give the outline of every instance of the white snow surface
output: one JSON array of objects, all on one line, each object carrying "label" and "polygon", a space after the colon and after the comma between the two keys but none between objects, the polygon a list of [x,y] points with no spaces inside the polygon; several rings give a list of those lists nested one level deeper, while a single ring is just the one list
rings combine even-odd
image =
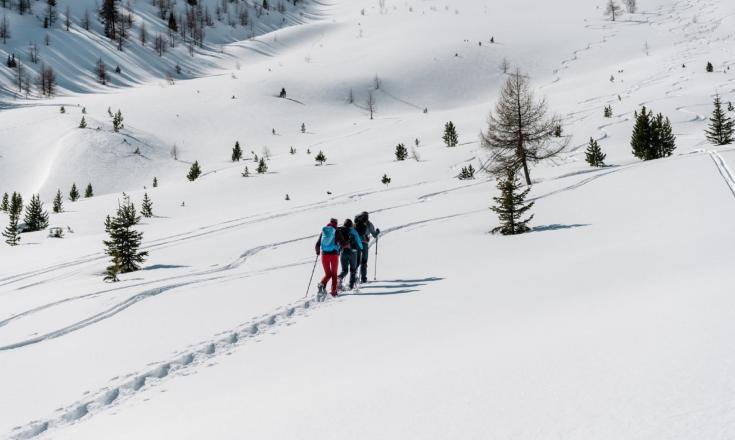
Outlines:
[{"label": "white snow surface", "polygon": [[[388,0],[382,14],[376,0],[311,1],[312,18],[258,37],[225,44],[226,57],[210,59],[191,79],[167,83],[146,75],[112,92],[88,89],[89,78],[70,83],[53,100],[7,101],[0,113],[0,192],[39,193],[49,210],[55,191],[94,184],[95,197],[64,202],[65,212],[51,215],[51,226],[70,227],[63,239],[48,238],[46,231],[23,234],[20,247],[0,245],[0,438],[14,439],[409,439],[730,439],[735,437],[735,312],[734,279],[735,150],[708,145],[704,134],[715,91],[727,102],[735,99],[734,41],[735,5],[728,0],[639,0],[640,11],[613,23],[604,17],[602,1],[570,0],[558,2],[479,0]],[[533,232],[512,238],[490,234],[497,220],[489,208],[498,189],[487,174],[465,182],[455,178],[463,165],[479,166],[487,156],[477,141],[505,77],[498,67],[504,58],[528,73],[535,89],[564,120],[571,147],[560,159],[532,167]],[[349,218],[366,209],[383,233],[371,249],[370,282],[358,292],[320,303],[304,296],[314,260],[314,241],[329,217]],[[139,272],[122,275],[120,283],[104,283],[103,219],[115,210],[124,190],[138,206],[147,191],[157,214],[139,225],[149,257]],[[634,111],[644,105],[671,118],[678,144],[674,157],[643,163],[632,157],[629,141]],[[583,160],[588,138],[599,139],[609,166],[591,170]],[[443,125],[450,119],[458,126],[460,146],[446,149],[441,140]],[[394,161],[395,144],[413,145],[418,138],[420,160]],[[269,173],[257,176],[252,156],[268,148]],[[114,134],[107,109],[123,112],[125,128]],[[377,101],[376,119],[370,121],[364,103],[371,90]],[[196,159],[205,173],[194,183],[184,177]],[[247,159],[233,164],[229,151],[238,139]],[[611,103],[615,117],[605,120],[602,107]],[[313,160],[320,150],[328,157],[323,167]],[[85,107],[88,129],[76,128]],[[385,173],[393,179],[387,187],[379,182]],[[290,99],[276,98],[282,86]],[[708,60],[716,72],[704,72]]]}]

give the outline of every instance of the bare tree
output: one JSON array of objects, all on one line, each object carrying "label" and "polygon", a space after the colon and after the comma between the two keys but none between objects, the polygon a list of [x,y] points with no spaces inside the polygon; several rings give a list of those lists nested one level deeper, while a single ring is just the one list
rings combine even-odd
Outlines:
[{"label": "bare tree", "polygon": [[381,86],[381,81],[380,77],[376,74],[375,74],[373,82],[374,82],[374,88],[377,90],[379,90]]},{"label": "bare tree", "polygon": [[105,85],[107,81],[106,66],[102,58],[99,58],[96,64],[96,71],[98,82],[99,82],[104,85]]},{"label": "bare tree", "polygon": [[85,9],[83,16],[81,20],[81,24],[82,28],[88,31],[89,31],[90,27],[90,17],[88,9]]},{"label": "bare tree", "polygon": [[55,74],[52,67],[42,64],[39,73],[38,80],[38,84],[39,90],[42,95],[49,96],[53,96],[55,91],[56,81]]},{"label": "bare tree", "polygon": [[0,21],[0,39],[2,39],[3,44],[6,44],[7,40],[11,36],[9,23],[5,13],[4,13],[1,20]]},{"label": "bare tree", "polygon": [[625,0],[626,8],[627,6],[627,11],[632,14],[637,12],[637,0]]},{"label": "bare tree", "polygon": [[148,33],[147,32],[147,28],[145,22],[142,22],[140,27],[139,34],[140,41],[141,45],[145,47],[147,42],[147,38]]},{"label": "bare tree", "polygon": [[38,47],[35,41],[32,41],[29,45],[29,54],[30,60],[33,64],[37,64],[39,60],[39,52]]},{"label": "bare tree", "polygon": [[503,58],[500,64],[500,70],[501,70],[503,74],[507,74],[510,69],[510,63],[507,58]]},{"label": "bare tree", "polygon": [[374,114],[376,110],[376,101],[372,91],[370,91],[366,102],[367,107],[370,113],[370,119],[373,120],[374,118]]},{"label": "bare tree", "polygon": [[607,0],[606,8],[605,11],[605,15],[610,16],[612,21],[616,21],[617,16],[622,15],[622,7],[615,2],[615,0]]},{"label": "bare tree", "polygon": [[66,31],[70,31],[71,27],[71,16],[70,7],[67,5],[65,9],[64,20],[65,29]]},{"label": "bare tree", "polygon": [[173,144],[172,149],[171,147],[170,153],[171,157],[175,160],[178,160],[178,148],[176,144]]},{"label": "bare tree", "polygon": [[502,176],[509,169],[523,169],[527,185],[532,185],[529,169],[529,162],[534,163],[557,156],[565,149],[567,142],[554,137],[555,128],[561,124],[560,118],[554,115],[547,115],[547,105],[545,99],[537,100],[529,87],[529,79],[517,70],[508,77],[502,90],[494,112],[489,115],[487,131],[481,134],[481,144],[491,152],[491,161],[489,171]]}]

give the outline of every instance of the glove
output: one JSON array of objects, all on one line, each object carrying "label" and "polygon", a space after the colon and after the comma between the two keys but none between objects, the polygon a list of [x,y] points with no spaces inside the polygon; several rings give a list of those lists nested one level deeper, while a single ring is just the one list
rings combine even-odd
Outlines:
[{"label": "glove", "polygon": [[316,251],[316,255],[319,256],[320,254],[320,250],[317,249]]},{"label": "glove", "polygon": [[377,229],[376,230],[375,232],[377,237],[377,235],[380,235],[380,229],[379,228]]}]

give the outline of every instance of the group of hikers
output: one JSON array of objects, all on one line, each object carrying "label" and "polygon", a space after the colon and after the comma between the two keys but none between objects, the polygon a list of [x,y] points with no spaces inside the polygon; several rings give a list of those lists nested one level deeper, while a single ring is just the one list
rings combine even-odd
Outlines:
[{"label": "group of hikers", "polygon": [[[335,298],[338,294],[338,290],[342,289],[344,278],[349,274],[349,288],[354,289],[358,280],[358,269],[359,271],[359,283],[367,283],[367,271],[370,237],[378,238],[380,232],[370,221],[368,212],[362,212],[353,220],[347,218],[341,226],[338,225],[338,220],[334,218],[323,228],[315,246],[317,256],[321,255],[322,263],[325,274],[318,286],[318,295],[326,296],[327,283],[331,280],[330,293]],[[343,271],[338,272],[340,263]]]}]

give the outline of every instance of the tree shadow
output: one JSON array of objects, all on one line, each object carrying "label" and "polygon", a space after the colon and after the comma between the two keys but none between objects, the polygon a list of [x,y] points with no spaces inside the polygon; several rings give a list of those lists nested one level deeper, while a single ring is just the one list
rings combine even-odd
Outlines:
[{"label": "tree shadow", "polygon": [[419,290],[415,289],[404,289],[400,290],[387,291],[377,292],[363,292],[346,294],[343,296],[377,296],[396,295],[412,293],[419,292]]},{"label": "tree shadow", "polygon": [[140,269],[142,271],[154,270],[163,269],[169,269],[186,268],[190,266],[182,265],[173,265],[159,264],[155,264],[157,265],[153,265],[145,267]]},{"label": "tree shadow", "polygon": [[540,226],[532,228],[530,232],[542,232],[560,230],[574,229],[584,227],[591,226],[588,224],[573,224],[569,225],[559,224],[552,224],[548,225]]}]

